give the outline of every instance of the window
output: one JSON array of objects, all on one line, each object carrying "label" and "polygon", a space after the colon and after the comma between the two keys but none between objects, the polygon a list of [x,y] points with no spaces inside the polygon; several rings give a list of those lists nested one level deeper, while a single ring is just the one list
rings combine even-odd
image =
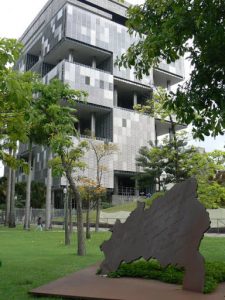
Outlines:
[{"label": "window", "polygon": [[85,76],[85,83],[86,85],[90,85],[90,77],[89,76]]},{"label": "window", "polygon": [[127,120],[126,119],[122,119],[122,127],[127,127]]},{"label": "window", "polygon": [[104,89],[104,81],[102,80],[100,80],[100,88],[103,89]]}]

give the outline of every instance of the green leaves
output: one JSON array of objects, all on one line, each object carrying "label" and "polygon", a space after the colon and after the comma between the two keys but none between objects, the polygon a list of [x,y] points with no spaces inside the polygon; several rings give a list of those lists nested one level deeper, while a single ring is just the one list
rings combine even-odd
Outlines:
[{"label": "green leaves", "polygon": [[18,59],[22,49],[22,44],[18,41],[14,39],[12,39],[0,38],[0,73],[8,68],[9,64],[11,64],[15,63],[17,59]]},{"label": "green leaves", "polygon": [[204,135],[211,135],[215,136],[224,132],[225,126],[225,58],[224,54],[225,44],[225,24],[224,13],[225,15],[224,3],[220,1],[202,0],[190,1],[192,0],[145,0],[144,4],[131,7],[128,11],[128,22],[127,20],[128,31],[132,34],[139,35],[140,39],[130,46],[126,53],[121,56],[117,61],[119,66],[131,67],[134,66],[138,78],[142,78],[143,74],[149,74],[149,70],[156,65],[163,59],[168,63],[174,62],[188,51],[193,70],[189,80],[184,86],[179,88],[177,92],[171,99],[167,98],[165,107],[175,111],[180,121],[187,124],[193,123],[195,136],[204,139]]}]

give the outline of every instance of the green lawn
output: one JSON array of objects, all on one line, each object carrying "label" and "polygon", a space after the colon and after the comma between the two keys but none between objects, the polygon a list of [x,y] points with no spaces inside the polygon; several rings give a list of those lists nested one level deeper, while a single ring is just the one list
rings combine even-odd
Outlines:
[{"label": "green lawn", "polygon": [[[130,212],[137,208],[137,202],[130,202],[128,203],[127,203],[115,206],[105,209],[101,209],[102,212],[109,213],[115,213],[121,211],[126,211]],[[90,222],[95,223],[96,217],[96,211],[91,211],[90,214]],[[61,217],[57,217],[59,218],[54,218],[53,221],[63,222],[63,218]],[[86,221],[86,213],[83,214],[84,221]],[[73,221],[76,222],[76,216],[73,216]]]},{"label": "green lawn", "polygon": [[[75,234],[74,233],[72,246],[64,247],[64,236],[63,232],[39,232],[35,231],[25,232],[20,229],[10,230],[0,226],[0,259],[2,262],[2,267],[0,267],[0,300],[21,300],[34,299],[26,293],[31,289],[68,274],[100,261],[103,256],[99,249],[99,245],[111,235],[108,232],[93,234],[91,241],[87,241],[87,257],[80,257],[76,256]],[[205,256],[208,261],[221,261],[225,262],[225,238],[205,238],[202,244],[201,251]],[[49,298],[40,298],[44,300]]]},{"label": "green lawn", "polygon": [[76,256],[75,234],[74,233],[72,245],[67,247],[64,246],[64,236],[63,232],[39,232],[35,231],[25,232],[22,230],[10,230],[0,226],[0,259],[2,262],[0,269],[0,300],[19,300],[34,299],[26,293],[31,289],[34,288],[83,268],[102,260],[102,254],[99,249],[99,246],[103,240],[109,238],[109,233],[103,233],[93,234],[91,241],[87,241],[87,256],[83,257]]}]

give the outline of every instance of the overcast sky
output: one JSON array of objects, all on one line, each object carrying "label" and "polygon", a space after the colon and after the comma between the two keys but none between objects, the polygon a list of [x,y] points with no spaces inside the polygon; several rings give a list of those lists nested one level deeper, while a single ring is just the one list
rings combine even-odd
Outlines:
[{"label": "overcast sky", "polygon": [[[45,4],[48,0],[0,0],[0,37],[15,38],[19,38],[34,18]],[[207,151],[211,151],[214,149],[224,149],[225,141],[225,137],[221,136],[214,140],[213,138],[206,138],[205,142],[195,142],[194,144],[198,145],[202,147],[205,147]],[[139,4],[143,3],[143,0],[126,0],[133,4]],[[186,73],[188,75],[188,67]]]}]

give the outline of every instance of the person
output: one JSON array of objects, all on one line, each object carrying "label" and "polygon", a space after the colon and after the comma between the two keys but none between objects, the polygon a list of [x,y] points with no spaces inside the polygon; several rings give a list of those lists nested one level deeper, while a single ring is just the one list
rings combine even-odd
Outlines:
[{"label": "person", "polygon": [[42,218],[40,217],[38,217],[37,224],[37,230],[43,231],[42,230]]}]

